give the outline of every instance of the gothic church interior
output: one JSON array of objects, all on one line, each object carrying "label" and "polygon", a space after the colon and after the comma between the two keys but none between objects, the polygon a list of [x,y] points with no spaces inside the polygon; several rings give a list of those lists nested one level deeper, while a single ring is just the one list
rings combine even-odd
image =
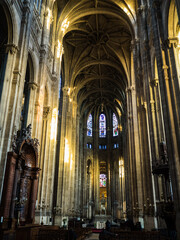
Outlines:
[{"label": "gothic church interior", "polygon": [[179,136],[180,92],[180,0],[30,0],[0,0],[0,152],[0,178],[1,224],[6,224],[10,220],[31,223],[62,226],[63,220],[74,218],[98,221],[107,217],[112,220],[124,220],[131,219],[135,222],[139,222],[145,230],[168,228],[166,214],[173,221],[180,240],[180,178],[180,140]]}]

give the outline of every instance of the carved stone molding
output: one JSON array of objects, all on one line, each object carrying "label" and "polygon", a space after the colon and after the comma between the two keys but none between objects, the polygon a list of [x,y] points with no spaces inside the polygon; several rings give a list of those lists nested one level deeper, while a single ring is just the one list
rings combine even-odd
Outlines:
[{"label": "carved stone molding", "polygon": [[33,90],[35,90],[38,86],[39,85],[35,82],[29,82],[28,85],[29,88]]},{"label": "carved stone molding", "polygon": [[21,76],[21,72],[18,70],[14,70],[13,74],[14,74],[12,82],[14,84],[19,84],[19,81]]},{"label": "carved stone molding", "polygon": [[170,49],[173,45],[175,48],[178,47],[178,38],[176,37],[172,38],[168,38],[169,46]]},{"label": "carved stone molding", "polygon": [[41,45],[40,52],[40,63],[44,63],[45,61],[46,56],[48,49],[47,51],[48,46],[44,45]]},{"label": "carved stone molding", "polygon": [[12,43],[13,44],[8,44],[4,45],[6,46],[6,53],[10,52],[12,55],[16,54],[19,49],[18,46]]},{"label": "carved stone molding", "polygon": [[140,15],[141,14],[146,10],[147,6],[145,5],[140,5],[140,7],[138,9],[138,14]]},{"label": "carved stone molding", "polygon": [[135,87],[134,86],[130,86],[126,88],[126,92],[129,93],[127,92],[131,92],[135,91]]},{"label": "carved stone molding", "polygon": [[138,43],[139,45],[139,39],[137,37],[135,40],[134,38],[131,42],[131,52],[133,49],[134,51],[137,45]]},{"label": "carved stone molding", "polygon": [[168,73],[168,68],[170,68],[166,65],[163,65],[164,74],[165,80],[169,80]]},{"label": "carved stone molding", "polygon": [[157,78],[155,78],[150,81],[151,86],[156,87],[157,87],[158,83],[159,83],[159,79]]},{"label": "carved stone molding", "polygon": [[52,109],[48,106],[46,107],[44,107],[43,110],[43,119],[47,119],[51,110]]},{"label": "carved stone molding", "polygon": [[155,101],[153,100],[150,101],[151,108],[151,112],[155,112]]}]

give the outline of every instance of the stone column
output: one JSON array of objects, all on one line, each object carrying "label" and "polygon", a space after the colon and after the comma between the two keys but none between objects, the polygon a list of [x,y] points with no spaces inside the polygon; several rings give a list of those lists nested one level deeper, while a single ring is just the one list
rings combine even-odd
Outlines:
[{"label": "stone column", "polygon": [[63,209],[62,215],[63,214],[65,214],[63,207],[65,199],[64,201],[64,197],[66,197],[63,195],[64,191],[64,188],[66,188],[65,181],[65,164],[64,160],[65,154],[65,145],[66,127],[66,116],[68,108],[68,87],[64,87],[63,90],[63,97],[62,101],[63,101],[62,107],[62,111],[61,130],[60,150],[59,163],[58,177],[57,192],[57,205]]},{"label": "stone column", "polygon": [[179,22],[180,24],[180,2],[177,0],[176,0],[176,4],[178,16]]},{"label": "stone column", "polygon": [[27,118],[27,126],[31,123],[32,125],[32,129],[33,127],[33,123],[34,115],[35,111],[34,113],[34,109],[36,97],[37,86],[38,87],[37,83],[33,81],[34,82],[29,82],[28,84],[28,88],[30,88],[30,91],[29,104]]},{"label": "stone column", "polygon": [[46,164],[46,147],[48,150],[48,143],[47,145],[48,137],[47,131],[48,127],[48,122],[50,115],[50,111],[51,111],[50,107],[44,107],[43,110],[43,116],[42,133],[41,146],[40,150],[39,165],[42,170],[42,174],[40,174],[39,180],[39,184],[38,188],[40,189],[38,192],[38,200],[39,204],[42,200],[42,199],[46,199],[45,198],[44,194],[45,195],[47,191],[46,187],[44,185],[44,181],[45,181],[47,177],[45,169]]},{"label": "stone column", "polygon": [[96,111],[94,114],[94,127],[93,131],[94,139],[94,149],[93,153],[94,165],[93,173],[94,177],[94,192],[95,210],[95,214],[99,214],[100,206],[100,200],[99,183],[99,173],[100,175],[99,168],[98,150],[99,146],[98,141],[99,136],[98,125],[98,121],[99,117]]},{"label": "stone column", "polygon": [[180,166],[178,148],[177,141],[177,137],[175,129],[175,125],[172,106],[171,97],[171,92],[169,88],[169,76],[168,67],[166,62],[167,58],[164,57],[163,52],[161,46],[159,32],[159,28],[163,28],[158,23],[158,15],[157,11],[160,9],[155,9],[153,5],[153,1],[151,0],[150,3],[151,14],[151,18],[152,26],[154,34],[154,47],[155,45],[157,63],[159,79],[160,91],[162,103],[163,117],[164,121],[166,138],[168,155],[170,170],[170,174],[172,178],[172,183],[174,199],[176,214],[176,223],[178,234],[179,239],[180,237],[180,232],[178,227],[180,224],[180,197],[179,199],[180,193],[180,170],[179,172]]},{"label": "stone column", "polygon": [[[164,48],[166,60],[168,66],[169,76],[169,88],[173,110],[173,115],[176,134],[177,138],[178,146],[180,145],[179,123],[180,119],[180,99],[179,88],[178,69],[178,58],[177,60],[178,54],[180,51],[180,47],[178,44],[178,43],[177,39],[169,39],[164,42]],[[180,58],[179,60],[179,65],[180,63]],[[177,56],[176,58],[175,59],[175,55]],[[179,73],[180,75],[180,70]]]},{"label": "stone column", "polygon": [[80,190],[81,188],[81,173],[80,156],[80,137],[80,116],[78,112],[77,111],[76,118],[76,141],[75,145],[76,149],[75,148],[74,165],[74,206],[75,208],[80,210],[81,205],[82,206]]},{"label": "stone column", "polygon": [[[83,173],[84,168],[83,170],[84,162],[83,164],[84,154],[83,148],[84,144],[83,134],[83,128],[82,117],[81,119],[79,114],[78,118],[79,124],[79,156],[78,163],[79,169],[77,169],[76,181],[78,184],[78,192],[79,198],[78,200],[76,195],[76,200],[78,205],[80,208],[84,207],[85,202],[84,204],[83,193],[84,190],[83,186],[84,182]],[[83,208],[82,210],[82,215],[83,213]],[[79,182],[79,178],[80,176],[80,180]],[[80,203],[79,201],[80,198]]]},{"label": "stone column", "polygon": [[137,220],[142,220],[143,197],[143,188],[142,184],[143,182],[141,169],[142,167],[142,161],[140,153],[139,132],[137,114],[137,105],[136,98],[135,81],[134,70],[137,57],[136,54],[136,46],[132,44],[133,50],[133,52],[131,52],[131,83],[132,85],[127,88],[128,108],[129,119],[130,129],[127,130],[130,131],[131,135],[131,139],[128,140],[132,142],[130,144],[131,150],[131,154],[130,158],[132,169],[135,170],[136,174],[132,173],[130,174],[133,174],[132,178],[134,183],[132,184],[134,185],[132,189],[133,193],[134,196],[132,198],[133,202],[133,206],[135,210],[134,214],[135,218],[135,222]]}]

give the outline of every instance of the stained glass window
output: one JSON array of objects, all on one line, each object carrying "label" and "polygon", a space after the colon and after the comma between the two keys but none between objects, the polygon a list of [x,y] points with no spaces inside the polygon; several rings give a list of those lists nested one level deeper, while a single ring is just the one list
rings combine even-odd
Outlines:
[{"label": "stained glass window", "polygon": [[119,144],[117,143],[116,145],[116,142],[113,146],[114,149],[119,148]]},{"label": "stained glass window", "polygon": [[87,147],[88,149],[92,149],[92,144],[91,143],[87,143]]},{"label": "stained glass window", "polygon": [[106,174],[100,174],[100,187],[106,187],[106,180],[107,182]]},{"label": "stained glass window", "polygon": [[100,149],[106,150],[107,148],[107,146],[105,145],[100,144],[99,146],[99,150]]},{"label": "stained glass window", "polygon": [[92,116],[90,113],[87,121],[87,136],[93,137],[92,136]]},{"label": "stained glass window", "polygon": [[113,112],[113,136],[118,136],[118,121],[116,116]]},{"label": "stained glass window", "polygon": [[106,137],[106,119],[105,114],[100,114],[99,121],[99,137],[104,138],[102,137]]}]

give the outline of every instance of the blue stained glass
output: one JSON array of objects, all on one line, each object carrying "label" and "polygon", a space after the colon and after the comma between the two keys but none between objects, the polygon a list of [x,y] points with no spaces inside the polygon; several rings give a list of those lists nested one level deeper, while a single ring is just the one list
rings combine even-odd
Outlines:
[{"label": "blue stained glass", "polygon": [[99,137],[103,137],[101,138],[106,137],[106,119],[105,114],[100,114],[99,123]]},{"label": "blue stained glass", "polygon": [[92,115],[90,114],[87,121],[87,136],[93,137],[92,136]]},{"label": "blue stained glass", "polygon": [[113,136],[118,136],[118,121],[116,116],[113,112]]}]

